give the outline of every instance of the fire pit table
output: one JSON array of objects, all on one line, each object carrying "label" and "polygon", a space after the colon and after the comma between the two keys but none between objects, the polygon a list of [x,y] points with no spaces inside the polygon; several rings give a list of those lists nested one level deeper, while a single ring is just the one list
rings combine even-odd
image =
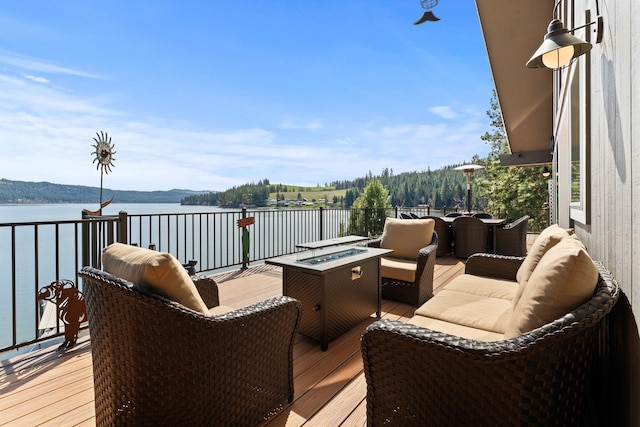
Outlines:
[{"label": "fire pit table", "polygon": [[280,266],[283,270],[283,294],[297,299],[302,303],[303,308],[298,331],[304,335],[319,341],[323,351],[328,348],[328,342],[375,313],[378,318],[381,314],[381,300],[380,257],[389,254],[391,250],[357,246],[352,244],[365,239],[355,236],[315,242],[297,246],[307,250],[266,260],[267,264]]}]

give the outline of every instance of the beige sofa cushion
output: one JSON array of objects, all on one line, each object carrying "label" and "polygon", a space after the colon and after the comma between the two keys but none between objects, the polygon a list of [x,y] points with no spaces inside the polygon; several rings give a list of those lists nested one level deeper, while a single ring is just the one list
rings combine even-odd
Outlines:
[{"label": "beige sofa cushion", "polygon": [[528,251],[527,255],[525,258],[516,275],[516,279],[519,283],[526,282],[529,278],[540,260],[545,253],[554,246],[561,241],[564,237],[569,236],[567,230],[555,224],[544,229],[538,236]]},{"label": "beige sofa cushion", "polygon": [[114,243],[104,248],[102,254],[102,264],[105,271],[115,276],[131,282],[152,292],[158,293],[191,309],[207,315],[209,311],[185,269],[172,254],[165,253],[119,243]]},{"label": "beige sofa cushion", "polygon": [[381,238],[381,248],[394,250],[393,257],[411,260],[417,260],[419,250],[429,245],[432,240],[435,223],[434,219],[398,219],[387,217],[385,221],[384,229]]},{"label": "beige sofa cushion", "polygon": [[392,257],[381,257],[381,277],[389,278],[412,283],[415,281],[417,266],[417,261],[403,259]]},{"label": "beige sofa cushion", "polygon": [[537,237],[529,250],[516,275],[516,279],[519,285],[513,300],[514,309],[523,292],[532,273],[546,252],[552,248],[564,238],[570,235],[569,231],[555,224],[544,229]]},{"label": "beige sofa cushion", "polygon": [[557,319],[580,306],[591,298],[597,284],[598,273],[596,267],[582,243],[575,235],[569,235],[545,253],[532,274],[524,291],[514,310],[505,334],[505,338],[512,338],[542,326]]},{"label": "beige sofa cushion", "polygon": [[416,315],[429,317],[447,322],[478,329],[504,334],[508,321],[511,317],[512,313],[511,301],[507,299],[494,298],[446,289],[442,289],[432,298],[417,309],[414,314]]},{"label": "beige sofa cushion", "polygon": [[467,339],[489,342],[503,340],[504,338],[503,334],[456,324],[418,315],[411,318],[406,322],[422,327]]},{"label": "beige sofa cushion", "polygon": [[517,283],[512,281],[465,274],[456,277],[448,284],[443,288],[445,289],[458,291],[486,297],[503,299],[512,301],[518,287]]}]

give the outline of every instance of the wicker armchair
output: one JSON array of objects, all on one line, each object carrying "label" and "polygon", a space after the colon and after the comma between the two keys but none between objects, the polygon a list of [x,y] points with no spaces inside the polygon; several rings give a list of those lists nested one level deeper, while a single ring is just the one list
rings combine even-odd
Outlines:
[{"label": "wicker armchair", "polygon": [[462,216],[454,219],[452,224],[454,243],[454,252],[456,257],[461,258],[467,258],[476,253],[483,253],[488,251],[489,235],[488,227],[483,223],[481,219],[467,216]]},{"label": "wicker armchair", "polygon": [[526,215],[517,220],[502,227],[495,228],[495,253],[497,254],[517,256],[525,256],[527,252],[527,241],[526,243],[529,217],[530,216]]},{"label": "wicker armchair", "polygon": [[[415,306],[419,306],[427,300],[433,295],[433,278],[434,274],[436,253],[438,246],[438,237],[437,232],[434,232],[431,242],[420,250],[416,256],[417,264],[414,283],[391,278],[381,277],[382,298],[390,299],[406,303]],[[381,247],[381,238],[368,242],[368,247]]]},{"label": "wicker armchair", "polygon": [[[276,412],[293,399],[292,348],[301,308],[297,301],[288,297],[278,297],[223,314],[207,316],[97,269],[85,267],[78,273],[84,281],[93,359],[96,425],[256,425]],[[212,279],[202,279],[194,282],[208,308],[218,305],[217,287]]]},{"label": "wicker armchair", "polygon": [[[527,425],[557,426],[606,424],[606,412],[611,409],[596,406],[605,401],[601,395],[606,389],[606,348],[608,327],[605,318],[618,300],[620,288],[600,263],[596,263],[599,271],[598,285],[592,298],[577,309],[552,322],[510,340],[483,342],[465,339],[398,321],[384,319],[371,324],[363,334],[361,344],[367,388],[367,422],[368,426],[387,425],[414,425],[447,426],[451,425],[504,426]],[[479,263],[471,263],[479,267],[485,275],[497,271],[502,278],[515,277],[520,258],[485,255]]]},{"label": "wicker armchair", "polygon": [[452,227],[444,221],[441,217],[431,216],[425,216],[421,218],[433,219],[435,222],[435,230],[437,234],[438,240],[438,246],[436,254],[438,257],[449,256],[451,255],[451,247],[453,234],[452,231]]}]

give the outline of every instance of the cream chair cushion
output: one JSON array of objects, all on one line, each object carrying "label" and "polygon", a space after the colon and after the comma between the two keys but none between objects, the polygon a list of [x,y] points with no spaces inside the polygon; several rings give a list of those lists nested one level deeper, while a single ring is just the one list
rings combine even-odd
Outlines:
[{"label": "cream chair cushion", "polygon": [[581,241],[574,235],[568,235],[546,252],[531,275],[519,301],[515,307],[511,318],[505,332],[505,338],[512,338],[542,326],[559,318],[583,304],[591,298],[597,284],[598,272],[596,267]]},{"label": "cream chair cushion", "polygon": [[391,249],[395,252],[391,255],[395,258],[400,258],[417,261],[419,250],[429,245],[432,240],[435,223],[434,219],[397,219],[387,217],[385,223],[380,246],[385,249]]},{"label": "cream chair cushion", "polygon": [[185,269],[172,254],[165,253],[119,243],[113,243],[105,248],[102,253],[102,263],[104,271],[133,283],[152,292],[162,295],[191,309],[208,315],[209,311]]},{"label": "cream chair cushion", "polygon": [[417,261],[391,257],[382,257],[380,267],[380,276],[382,277],[389,278],[412,283],[416,281]]}]

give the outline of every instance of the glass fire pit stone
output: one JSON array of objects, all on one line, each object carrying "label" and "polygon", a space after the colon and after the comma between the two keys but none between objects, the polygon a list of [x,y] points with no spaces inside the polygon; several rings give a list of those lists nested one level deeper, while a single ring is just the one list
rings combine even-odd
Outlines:
[{"label": "glass fire pit stone", "polygon": [[337,260],[342,258],[360,254],[367,251],[363,248],[351,247],[347,248],[341,247],[334,247],[332,248],[328,248],[308,251],[300,252],[298,256],[298,261],[307,264],[314,265],[326,262]]}]

